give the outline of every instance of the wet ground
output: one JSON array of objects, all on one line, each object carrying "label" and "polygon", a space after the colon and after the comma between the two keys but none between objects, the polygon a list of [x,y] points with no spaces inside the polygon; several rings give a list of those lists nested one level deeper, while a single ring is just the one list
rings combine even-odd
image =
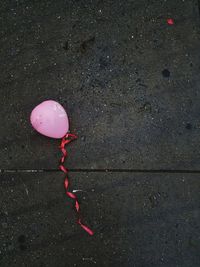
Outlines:
[{"label": "wet ground", "polygon": [[[2,1],[0,9],[1,30],[0,49],[0,88],[1,92],[0,133],[0,227],[0,266],[61,267],[85,266],[110,267],[120,266],[129,267],[200,267],[200,261],[200,144],[200,52],[200,22],[198,0],[159,1],[153,0],[103,1],[60,1]],[[69,155],[67,166],[70,170],[71,189],[80,190],[77,194],[81,207],[84,220],[96,232],[92,238],[77,225],[72,201],[66,197],[63,187],[63,174],[58,171],[58,163],[61,156],[58,146],[60,141],[47,138],[36,133],[30,126],[29,117],[31,110],[38,104],[47,99],[53,99],[61,103],[67,110],[70,118],[70,130],[78,135],[79,139],[68,147]]]}]

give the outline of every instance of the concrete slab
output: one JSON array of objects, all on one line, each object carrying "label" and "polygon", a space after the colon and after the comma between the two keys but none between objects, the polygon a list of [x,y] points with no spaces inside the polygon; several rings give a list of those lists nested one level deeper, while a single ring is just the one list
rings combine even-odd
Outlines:
[{"label": "concrete slab", "polygon": [[[57,148],[58,142],[40,136],[32,130],[29,124],[29,115],[34,106],[46,99],[55,99],[65,106],[71,119],[71,131],[78,133],[80,138],[72,148],[72,155],[69,161],[69,168],[97,168],[196,169],[200,168],[199,157],[200,130],[199,117],[200,110],[199,75],[199,17],[197,1],[161,1],[129,0],[122,4],[122,1],[110,1],[106,3],[95,1],[88,3],[84,1],[60,1],[56,2],[43,1],[19,2],[14,3],[3,1],[1,8],[1,21],[3,26],[1,31],[0,50],[1,63],[0,70],[1,110],[0,115],[1,123],[0,156],[1,168],[53,169],[57,167],[59,153]],[[174,25],[167,25],[167,18],[174,18]]]},{"label": "concrete slab", "polygon": [[86,222],[94,228],[95,235],[91,238],[74,223],[75,217],[70,202],[65,196],[62,184],[63,180],[62,173],[37,173],[29,174],[13,173],[1,174],[0,183],[1,216],[0,221],[1,226],[0,237],[0,265],[5,267],[9,266],[50,267],[78,266],[116,267],[114,266],[135,267],[148,266],[165,267],[200,267],[200,229],[199,225],[200,215],[199,211],[200,197],[199,188],[200,184],[199,175],[195,174],[153,174],[119,173],[70,173],[72,189],[84,191],[76,193],[81,202],[82,212]]}]

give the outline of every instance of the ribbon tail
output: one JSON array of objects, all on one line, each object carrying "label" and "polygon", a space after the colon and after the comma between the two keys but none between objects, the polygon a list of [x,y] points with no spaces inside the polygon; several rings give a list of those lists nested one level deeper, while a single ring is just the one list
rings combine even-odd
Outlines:
[{"label": "ribbon tail", "polygon": [[66,176],[64,182],[64,186],[66,193],[66,195],[74,201],[74,204],[76,212],[78,216],[78,223],[90,236],[94,235],[94,232],[88,227],[81,222],[80,215],[80,205],[77,198],[76,194],[73,193],[68,191],[69,185],[68,172],[67,168],[63,165],[67,156],[67,152],[65,148],[65,145],[69,144],[71,142],[77,139],[77,136],[73,134],[67,133],[62,139],[60,146],[61,151],[63,155],[62,156],[60,162],[59,169],[63,172],[64,172]]},{"label": "ribbon tail", "polygon": [[80,219],[79,218],[78,223],[88,234],[92,236],[93,234],[94,236],[94,232],[88,227],[82,223]]}]

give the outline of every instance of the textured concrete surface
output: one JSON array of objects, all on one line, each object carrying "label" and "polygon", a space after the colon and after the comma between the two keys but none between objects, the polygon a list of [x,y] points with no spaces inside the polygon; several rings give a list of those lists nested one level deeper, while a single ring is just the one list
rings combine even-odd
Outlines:
[{"label": "textured concrete surface", "polygon": [[[40,136],[31,129],[29,122],[29,115],[33,107],[45,99],[55,99],[62,103],[68,111],[71,121],[71,131],[78,133],[80,139],[73,145],[69,168],[140,168],[155,169],[159,168],[170,169],[200,169],[199,158],[200,129],[199,120],[200,107],[199,80],[199,17],[197,1],[184,1],[180,0],[156,1],[137,0],[133,1],[66,1],[60,0],[55,2],[51,1],[15,1],[11,2],[3,1],[0,8],[2,25],[0,42],[1,72],[0,82],[1,98],[1,124],[0,129],[1,133],[0,150],[1,168],[16,168],[41,169],[57,168],[59,153],[57,148],[58,142]],[[169,16],[175,20],[174,26],[169,26],[166,21]]]},{"label": "textured concrete surface", "polygon": [[[200,261],[200,191],[200,148],[200,104],[200,63],[199,59],[200,33],[199,5],[197,0],[141,0],[111,1],[91,0],[27,1],[1,1],[0,10],[0,73],[0,134],[0,267],[80,267],[119,267],[200,267]],[[29,121],[30,112],[37,104],[46,99],[58,100],[68,111],[71,124],[71,131],[78,134],[79,139],[69,147],[69,158],[66,166],[73,170],[70,174],[73,189],[82,191],[77,192],[81,205],[85,222],[94,229],[95,235],[91,238],[75,224],[76,219],[72,203],[64,194],[62,173],[54,170],[58,168],[58,162],[61,156],[58,148],[59,140],[52,140],[36,133],[31,127]],[[167,18],[174,18],[174,25],[167,25]],[[31,173],[34,168],[37,172]]]},{"label": "textured concrete surface", "polygon": [[90,237],[76,225],[74,213],[68,200],[63,191],[63,173],[54,173],[36,173],[32,174],[12,173],[2,174],[0,178],[1,187],[0,195],[2,204],[0,221],[1,225],[0,242],[1,246],[0,265],[5,267],[10,266],[41,266],[45,267],[88,266],[107,267],[111,266],[142,267],[156,266],[177,267],[200,267],[200,227],[199,223],[200,217],[199,207],[200,203],[200,194],[199,189],[200,185],[199,174],[168,174],[92,173],[71,173],[72,188],[84,191],[77,193],[82,205],[82,214],[88,224],[92,226],[95,232],[94,237]]}]

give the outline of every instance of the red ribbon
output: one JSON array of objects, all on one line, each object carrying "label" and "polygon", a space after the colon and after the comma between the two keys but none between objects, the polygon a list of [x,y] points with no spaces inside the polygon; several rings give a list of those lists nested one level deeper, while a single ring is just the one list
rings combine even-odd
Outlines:
[{"label": "red ribbon", "polygon": [[75,207],[78,217],[77,223],[90,235],[92,236],[94,233],[91,229],[82,223],[80,216],[80,205],[78,201],[77,196],[73,193],[68,191],[69,185],[68,173],[68,169],[66,169],[64,165],[63,165],[67,156],[67,152],[65,148],[65,144],[66,145],[73,141],[77,139],[77,136],[73,134],[67,133],[62,139],[60,147],[61,150],[63,155],[61,158],[59,167],[61,171],[63,171],[66,175],[64,182],[64,186],[66,191],[66,195],[72,199],[73,199],[75,203]]}]

